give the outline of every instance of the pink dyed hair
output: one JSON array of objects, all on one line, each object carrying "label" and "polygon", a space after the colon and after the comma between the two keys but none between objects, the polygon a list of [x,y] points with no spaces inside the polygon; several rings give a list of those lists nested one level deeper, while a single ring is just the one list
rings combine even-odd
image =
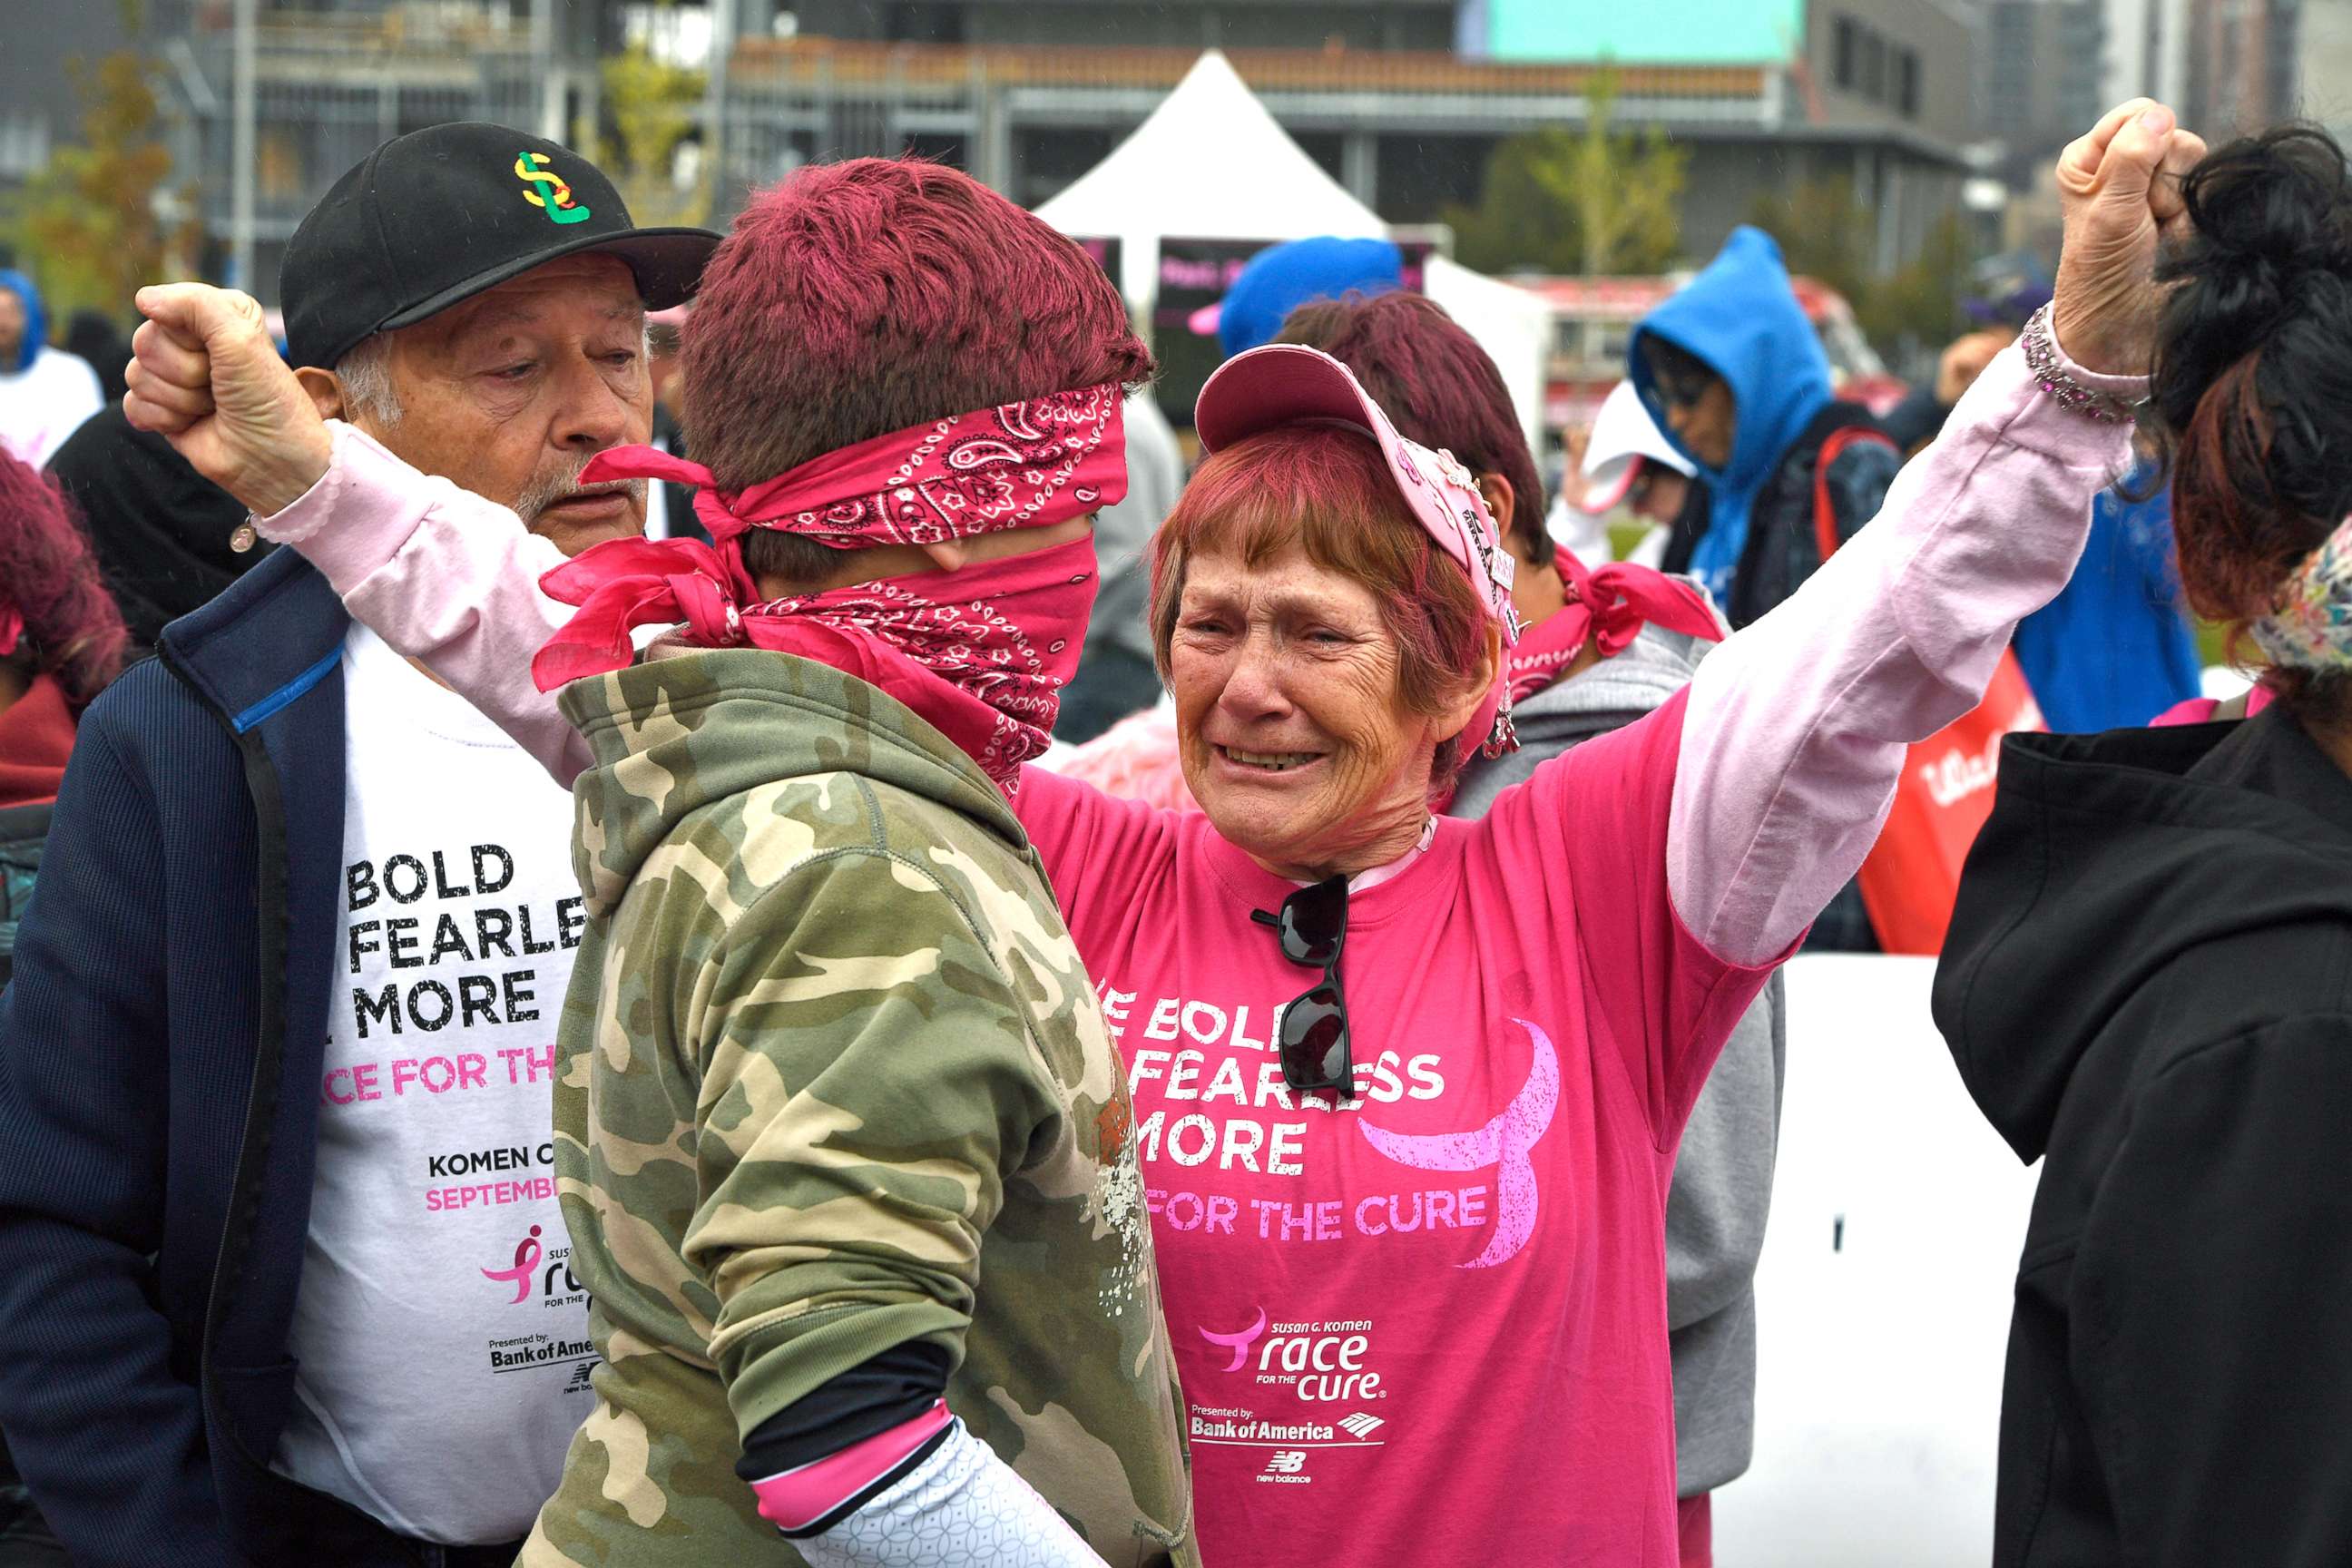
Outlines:
[{"label": "pink dyed hair", "polygon": [[[1223,449],[1204,460],[1154,536],[1150,623],[1157,664],[1166,679],[1188,560],[1195,553],[1233,553],[1255,567],[1297,545],[1316,566],[1352,578],[1369,587],[1399,648],[1398,691],[1409,710],[1433,715],[1461,697],[1478,670],[1485,649],[1486,616],[1465,571],[1439,547],[1409,510],[1370,436],[1336,426],[1278,426]],[[1440,747],[1433,768],[1433,793],[1449,787],[1465,750],[1460,743]]]},{"label": "pink dyed hair", "polygon": [[1111,280],[1076,244],[961,171],[917,160],[862,159],[805,168],[754,195],[710,260],[682,331],[685,420],[690,448],[727,489],[740,489],[861,440],[938,418],[1043,395],[1111,382],[1135,386],[1156,372]]},{"label": "pink dyed hair", "polygon": [[105,587],[96,559],[63,495],[30,467],[0,449],[0,592],[22,615],[25,632],[9,661],[35,674],[54,676],[74,710],[86,706],[117,673],[128,636],[119,610]]},{"label": "pink dyed hair", "polygon": [[1429,447],[1448,449],[1475,474],[1494,473],[1507,480],[1514,496],[1512,529],[1529,562],[1549,564],[1557,551],[1545,528],[1546,498],[1541,479],[1502,375],[1486,352],[1441,305],[1417,293],[1397,292],[1310,302],[1293,310],[1275,342],[1314,346],[1345,363],[1404,437]]}]

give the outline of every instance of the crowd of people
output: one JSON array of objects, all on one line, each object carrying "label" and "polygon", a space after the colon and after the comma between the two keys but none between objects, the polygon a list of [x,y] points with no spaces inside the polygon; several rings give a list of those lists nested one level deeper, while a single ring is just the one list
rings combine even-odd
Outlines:
[{"label": "crowd of people", "polygon": [[[588,159],[503,127],[443,124],[391,140],[335,184],[287,248],[281,333],[248,296],[190,282],[144,288],[120,401],[0,385],[0,1565],[1193,1564],[1553,1562],[1664,1568],[1714,1561],[1712,1500],[1754,1450],[1755,1293],[1789,1041],[1778,970],[1800,947],[1890,948],[1871,894],[1906,790],[1984,820],[1943,908],[1936,1017],[1984,1115],[2043,1175],[2017,1280],[1994,1524],[1998,1564],[2339,1563],[2352,1544],[2335,1486],[2352,1363],[2309,1327],[2347,1269],[2326,1160],[2352,1094],[2340,978],[2352,914],[2327,868],[2352,851],[2352,447],[2334,428],[2352,334],[2352,177],[2325,132],[2290,126],[2214,151],[2145,99],[2111,110],[2061,159],[2067,242],[2047,300],[1948,352],[1936,384],[1888,417],[1841,398],[1771,237],[1746,228],[1633,334],[1622,384],[1549,486],[1492,359],[1376,242],[1309,241],[1261,255],[1215,314],[1227,355],[1192,407],[1193,468],[1149,390],[1156,365],[1110,279],[1070,240],[958,171],[912,159],[816,164],[754,195],[729,232],[641,227]],[[2020,668],[2051,732],[2010,735],[1986,775],[1920,760]],[[29,282],[0,272],[0,357],[63,387]],[[2202,706],[2183,602],[2246,650],[2254,693]],[[1654,526],[1622,561],[1591,520],[1627,511]]]}]

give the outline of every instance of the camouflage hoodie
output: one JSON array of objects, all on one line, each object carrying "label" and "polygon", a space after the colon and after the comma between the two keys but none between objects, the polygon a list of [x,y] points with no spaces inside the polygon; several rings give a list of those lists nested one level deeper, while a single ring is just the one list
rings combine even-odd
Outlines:
[{"label": "camouflage hoodie", "polygon": [[1123,1078],[1089,983],[1024,835],[986,776],[932,729],[875,688],[791,655],[740,649],[677,652],[566,688],[561,704],[597,759],[578,779],[575,859],[592,916],[561,1026],[554,1110],[559,1184],[577,1275],[592,1296],[600,1405],[571,1445],[560,1489],[542,1512],[522,1564],[799,1563],[733,1470],[743,1436],[822,1384],[898,1342],[925,1339],[955,1357],[950,1406],[1114,1564],[1192,1564],[1188,1469]]}]

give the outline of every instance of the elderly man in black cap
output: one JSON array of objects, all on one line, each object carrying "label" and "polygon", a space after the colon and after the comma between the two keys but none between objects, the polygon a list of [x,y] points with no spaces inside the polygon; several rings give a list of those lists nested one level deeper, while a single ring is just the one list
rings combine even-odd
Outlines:
[{"label": "elderly man in black cap", "polygon": [[[159,650],[90,708],[54,816],[39,896],[20,931],[14,985],[0,998],[0,1417],[33,1500],[74,1563],[200,1568],[507,1564],[556,1480],[572,1430],[591,1407],[585,1296],[570,1270],[552,1175],[549,1079],[557,1012],[585,921],[570,867],[570,804],[493,725],[351,621],[323,579],[289,550],[163,632]],[[414,465],[503,501],[567,552],[643,528],[643,493],[578,479],[595,452],[650,434],[644,313],[686,300],[718,237],[700,230],[635,228],[610,181],[566,148],[497,126],[457,123],[399,137],[345,175],[294,235],[280,279],[292,358],[318,406]]]}]

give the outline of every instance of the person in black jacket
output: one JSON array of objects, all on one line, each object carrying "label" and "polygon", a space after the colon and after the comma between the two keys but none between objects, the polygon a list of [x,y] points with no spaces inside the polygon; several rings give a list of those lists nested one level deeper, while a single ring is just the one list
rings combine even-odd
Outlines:
[{"label": "person in black jacket", "polygon": [[2001,1568],[2204,1568],[2211,1563],[2314,1568],[2352,1563],[2352,1339],[2337,1319],[2352,1291],[2352,1193],[2342,1158],[2352,1122],[2352,187],[2341,149],[2322,132],[2290,126],[2219,149],[2151,216],[2182,230],[2155,276],[2174,286],[2155,319],[2152,384],[2155,431],[2171,453],[2181,577],[2192,606],[2260,647],[2275,702],[2250,721],[2084,736],[2017,736],[2006,742],[1992,815],[1970,858],[1935,987],[1935,1013],[1972,1097],[2021,1159],[2045,1162],[2020,1266],[2002,1404],[1994,1562]]},{"label": "person in black jacket", "polygon": [[[66,770],[0,1013],[0,1427],[37,1509],[75,1563],[95,1568],[504,1568],[553,1484],[572,1429],[590,1408],[585,1295],[569,1271],[552,1177],[548,1093],[554,1020],[584,921],[571,866],[569,800],[485,718],[352,624],[323,576],[286,550],[162,630],[156,650],[89,706]],[[689,296],[717,235],[635,228],[611,183],[567,149],[499,126],[456,124],[395,138],[341,179],[289,243],[280,280],[298,380],[359,451],[386,450],[502,501],[567,552],[642,529],[644,492],[577,482],[593,454],[650,434],[644,311]]]},{"label": "person in black jacket", "polygon": [[196,474],[163,437],[129,426],[119,395],[79,426],[50,459],[47,473],[79,512],[112,595],[131,633],[132,660],[151,654],[165,625],[209,601],[265,555],[270,547],[243,528],[245,508]]}]

